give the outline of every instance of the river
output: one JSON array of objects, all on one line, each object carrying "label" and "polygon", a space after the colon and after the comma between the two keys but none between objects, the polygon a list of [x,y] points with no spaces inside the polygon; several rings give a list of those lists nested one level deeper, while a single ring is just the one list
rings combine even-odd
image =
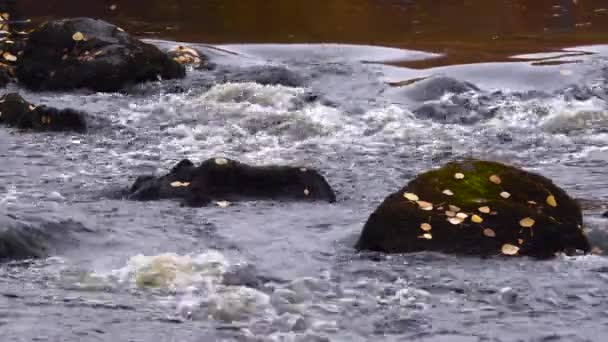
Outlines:
[{"label": "river", "polygon": [[[368,216],[386,195],[400,188],[420,172],[460,157],[475,157],[507,162],[547,176],[583,203],[586,229],[593,244],[608,251],[608,220],[601,217],[608,201],[608,5],[602,0],[542,1],[329,0],[325,1],[120,1],[18,0],[13,11],[35,23],[65,16],[102,17],[164,49],[182,43],[202,50],[216,67],[212,70],[189,70],[185,80],[155,82],[135,87],[128,93],[32,92],[12,84],[3,92],[18,91],[31,102],[86,110],[93,118],[88,134],[36,133],[0,127],[0,210],[50,234],[40,234],[49,247],[49,257],[0,264],[0,341],[367,341],[604,341],[608,333],[608,259],[604,256],[559,257],[549,260],[458,257],[433,253],[403,255],[357,254],[352,247]],[[166,172],[183,157],[197,161],[222,156],[253,164],[309,165],[321,171],[339,195],[337,204],[257,201],[236,203],[228,207],[183,208],[175,201],[131,202],[115,196],[142,174]],[[260,84],[253,82],[223,82],[245,71],[271,64],[298,75],[298,86]],[[463,93],[418,94],[419,84],[437,77],[449,77],[475,86]]]}]

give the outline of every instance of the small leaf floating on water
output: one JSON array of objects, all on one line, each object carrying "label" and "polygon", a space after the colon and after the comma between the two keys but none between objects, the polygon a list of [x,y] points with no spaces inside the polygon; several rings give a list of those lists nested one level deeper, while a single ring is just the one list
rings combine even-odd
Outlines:
[{"label": "small leaf floating on water", "polygon": [[430,224],[426,223],[422,223],[420,226],[420,229],[424,231],[430,231],[432,230],[432,226]]},{"label": "small leaf floating on water", "polygon": [[553,207],[557,207],[557,203],[555,197],[552,195],[551,195],[546,198],[546,203],[551,206]]},{"label": "small leaf floating on water", "polygon": [[533,205],[537,205],[537,202],[535,201],[528,201],[529,204]]},{"label": "small leaf floating on water", "polygon": [[483,213],[488,214],[492,211],[491,210],[488,206],[485,206],[478,208],[479,212]]},{"label": "small leaf floating on water", "polygon": [[406,191],[403,195],[403,197],[411,201],[418,201],[419,199],[419,197],[415,194],[407,192]]},{"label": "small leaf floating on water", "polygon": [[449,205],[449,210],[455,213],[459,212],[462,209],[458,207],[453,205]]},{"label": "small leaf floating on water", "polygon": [[113,11],[116,10],[117,6],[116,4],[111,4],[113,5],[110,5],[109,9]]},{"label": "small leaf floating on water", "polygon": [[448,196],[452,196],[454,195],[453,191],[452,191],[448,189],[444,190],[443,190],[442,194],[443,192],[443,194]]},{"label": "small leaf floating on water", "polygon": [[483,220],[480,216],[476,215],[472,215],[471,217],[471,221],[475,223],[479,223],[483,222]]},{"label": "small leaf floating on water", "polygon": [[491,175],[489,178],[489,179],[492,183],[497,184],[497,185],[502,183],[502,182],[501,178],[497,175]]},{"label": "small leaf floating on water", "polygon": [[189,182],[173,181],[175,182],[170,183],[171,187],[187,187],[191,184]]},{"label": "small leaf floating on water", "polygon": [[452,211],[448,211],[450,210],[446,211],[445,210],[445,215],[448,217],[455,217],[456,215],[456,213]]},{"label": "small leaf floating on water", "polygon": [[80,32],[78,32],[80,31],[76,32],[72,35],[72,39],[77,42],[82,41],[84,39],[84,35]]},{"label": "small leaf floating on water", "polygon": [[503,198],[507,199],[511,197],[511,194],[505,191],[504,191],[500,193],[500,196]]},{"label": "small leaf floating on water", "polygon": [[524,243],[524,240],[520,238],[518,240],[518,244],[521,245]]},{"label": "small leaf floating on water", "polygon": [[527,217],[522,219],[521,218],[520,222],[519,222],[522,227],[529,228],[535,225],[535,220],[529,217]]},{"label": "small leaf floating on water", "polygon": [[517,255],[519,251],[520,248],[516,246],[509,244],[504,244],[501,249],[501,252],[506,255]]},{"label": "small leaf floating on water", "polygon": [[418,237],[419,238],[423,239],[430,240],[432,239],[432,235],[428,233],[427,233],[425,234],[424,234]]},{"label": "small leaf floating on water", "polygon": [[226,208],[230,206],[231,204],[231,202],[227,201],[218,201],[214,203],[216,204],[216,205],[221,208]]},{"label": "small leaf floating on water", "polygon": [[421,210],[429,211],[433,209],[433,204],[429,202],[423,201],[417,201],[417,203],[419,206]]},{"label": "small leaf floating on water", "polygon": [[305,196],[309,196],[310,194],[310,190],[307,188],[305,188],[303,192]]},{"label": "small leaf floating on water", "polygon": [[300,171],[303,172],[307,172],[308,171],[307,168],[302,167],[301,169],[300,167]]},{"label": "small leaf floating on water", "polygon": [[122,27],[117,27],[117,30],[121,32],[125,32],[124,29],[120,28]]},{"label": "small leaf floating on water", "polygon": [[462,173],[455,173],[454,176],[455,179],[464,179],[465,175]]},{"label": "small leaf floating on water", "polygon": [[495,231],[489,228],[485,228],[487,229],[484,229],[483,234],[487,237],[496,237],[496,235]]}]

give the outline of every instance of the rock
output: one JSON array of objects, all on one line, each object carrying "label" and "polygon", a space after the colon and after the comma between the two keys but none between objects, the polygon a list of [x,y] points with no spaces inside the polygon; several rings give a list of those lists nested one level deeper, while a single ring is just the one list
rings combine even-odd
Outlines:
[{"label": "rock", "polygon": [[[456,94],[460,94],[472,91],[479,91],[479,88],[469,82],[461,81],[448,77],[440,76],[432,77],[421,79],[406,83],[408,85],[405,93],[406,97],[416,101],[425,102],[423,101],[437,100],[447,93]],[[395,85],[401,85],[399,82]]]},{"label": "rock", "polygon": [[559,252],[573,253],[577,249],[587,252],[591,249],[582,229],[582,216],[580,206],[562,190],[545,177],[499,163],[476,160],[447,163],[441,168],[420,174],[402,189],[386,198],[369,218],[356,245],[356,249],[396,253],[423,251],[437,251],[447,253],[488,256],[500,254],[513,255],[527,255],[537,257],[550,257]]},{"label": "rock", "polygon": [[0,260],[7,259],[20,259],[38,257],[46,256],[46,248],[40,239],[36,238],[37,233],[34,228],[9,216],[2,214],[0,217]]},{"label": "rock", "polygon": [[0,213],[0,260],[12,260],[45,257],[52,253],[61,251],[67,248],[72,248],[77,244],[77,240],[73,235],[74,233],[83,234],[89,234],[90,230],[78,222],[70,220],[51,220],[34,217],[22,218],[6,213]]},{"label": "rock", "polygon": [[236,161],[223,158],[208,159],[197,167],[189,160],[182,160],[167,175],[159,177],[147,176],[139,177],[130,189],[128,198],[138,200],[152,200],[174,198],[183,200],[186,205],[193,206],[200,206],[208,204],[211,200],[226,201],[231,201],[243,199],[278,199],[335,201],[335,194],[325,179],[315,170],[297,167],[279,166],[251,166]]},{"label": "rock", "polygon": [[50,107],[44,105],[36,106],[28,102],[16,93],[11,93],[3,96],[0,100],[0,124],[4,124],[21,129],[31,129],[41,131],[73,131],[82,132],[86,130],[85,114],[70,108],[64,109],[58,109]]},{"label": "rock", "polygon": [[607,218],[608,218],[608,211],[606,211],[602,216],[602,217]]},{"label": "rock", "polygon": [[280,85],[288,87],[300,87],[304,86],[304,79],[297,73],[287,68],[278,66],[254,66],[239,70],[237,72],[225,75],[225,82],[253,82],[264,85]]},{"label": "rock", "polygon": [[78,88],[87,88],[97,91],[118,91],[126,85],[142,82],[156,80],[160,77],[169,79],[185,76],[185,68],[154,46],[135,39],[118,27],[104,21],[90,18],[75,18],[46,22],[30,34],[28,43],[17,67],[17,76],[20,82],[34,90],[64,90]]},{"label": "rock", "polygon": [[172,59],[178,63],[185,66],[191,66],[197,69],[210,69],[211,65],[206,57],[199,51],[193,48],[181,45],[179,45],[167,51],[167,55]]},{"label": "rock", "polygon": [[443,123],[460,124],[474,124],[484,120],[490,119],[494,117],[498,109],[494,102],[491,101],[489,97],[482,97],[474,99],[466,96],[453,95],[447,102],[427,103],[416,109],[413,112],[418,118],[431,120]]}]

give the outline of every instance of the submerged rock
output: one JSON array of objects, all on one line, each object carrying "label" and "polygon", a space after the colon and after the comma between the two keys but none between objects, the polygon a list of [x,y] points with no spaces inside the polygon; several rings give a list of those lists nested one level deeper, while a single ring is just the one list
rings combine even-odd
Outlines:
[{"label": "submerged rock", "polygon": [[147,176],[139,177],[130,189],[128,198],[136,200],[153,200],[173,198],[182,199],[186,205],[195,206],[200,206],[208,204],[213,200],[219,200],[218,205],[222,206],[229,205],[228,201],[244,199],[278,199],[335,201],[335,195],[329,184],[316,170],[298,167],[278,166],[251,166],[236,161],[223,158],[205,160],[200,166],[196,166],[189,160],[182,160],[167,175],[159,177]]},{"label": "submerged rock", "polygon": [[268,65],[263,66],[255,66],[241,69],[233,73],[230,73],[224,76],[226,82],[252,82],[264,85],[280,85],[288,87],[302,87],[305,83],[304,79],[297,73],[285,67]]},{"label": "submerged rock", "polygon": [[64,109],[58,109],[50,107],[44,105],[36,106],[28,102],[16,93],[10,93],[0,97],[0,124],[4,124],[21,129],[31,129],[41,131],[75,131],[82,132],[86,130],[85,113],[70,108]]},{"label": "submerged rock", "polygon": [[101,20],[86,18],[69,19],[46,22],[31,33],[26,47],[17,66],[17,77],[24,85],[36,90],[61,90],[79,88],[87,88],[98,91],[118,91],[126,85],[163,78],[179,78],[185,75],[184,67],[154,46],[143,42],[134,38],[120,28]]},{"label": "submerged rock", "polygon": [[[436,100],[447,94],[460,94],[472,91],[479,91],[479,88],[473,84],[465,81],[460,81],[453,78],[442,76],[438,76],[436,77],[432,77],[416,80],[413,82],[408,82],[405,92],[406,97],[416,101],[424,102],[425,101]],[[401,85],[399,82],[395,85]]]},{"label": "submerged rock", "polygon": [[419,175],[404,188],[386,198],[370,217],[364,227],[356,247],[360,250],[369,250],[396,253],[426,251],[488,256],[500,254],[513,255],[528,255],[538,257],[550,257],[559,252],[572,253],[576,250],[591,251],[582,227],[582,216],[580,206],[562,190],[545,177],[496,162],[468,160],[449,163],[442,167]]}]

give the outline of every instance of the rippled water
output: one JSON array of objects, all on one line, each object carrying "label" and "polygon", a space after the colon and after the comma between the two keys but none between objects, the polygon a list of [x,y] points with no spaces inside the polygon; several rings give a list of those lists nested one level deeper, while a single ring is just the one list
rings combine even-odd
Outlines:
[{"label": "rippled water", "polygon": [[[414,69],[397,66],[437,59],[434,53],[366,45],[318,45],[236,44],[212,46],[198,45],[216,65],[215,71],[190,70],[186,80],[147,84],[130,89],[130,95],[82,92],[60,93],[34,93],[12,86],[32,102],[87,110],[93,124],[88,134],[26,132],[0,128],[0,210],[50,234],[38,237],[48,245],[49,258],[4,263],[0,267],[0,329],[3,341],[425,341],[603,341],[608,334],[608,259],[604,256],[560,257],[547,261],[464,258],[431,253],[391,256],[355,253],[352,246],[369,214],[387,194],[402,186],[419,172],[459,157],[471,156],[509,162],[549,176],[585,205],[585,225],[593,244],[608,250],[608,221],[599,217],[608,202],[608,49],[604,46],[582,46],[539,54],[520,55],[500,63],[493,62]],[[182,157],[199,160],[222,155],[254,164],[306,164],[320,169],[338,193],[337,204],[308,203],[244,202],[225,208],[182,208],[174,201],[128,202],[117,195],[140,174],[165,172]],[[298,86],[265,85],[251,81],[251,69],[269,64],[289,70]],[[470,82],[480,89],[459,94],[421,92],[428,77],[440,76]],[[426,117],[419,107],[429,106],[449,116]],[[177,44],[169,41],[152,40],[163,49]]]}]

